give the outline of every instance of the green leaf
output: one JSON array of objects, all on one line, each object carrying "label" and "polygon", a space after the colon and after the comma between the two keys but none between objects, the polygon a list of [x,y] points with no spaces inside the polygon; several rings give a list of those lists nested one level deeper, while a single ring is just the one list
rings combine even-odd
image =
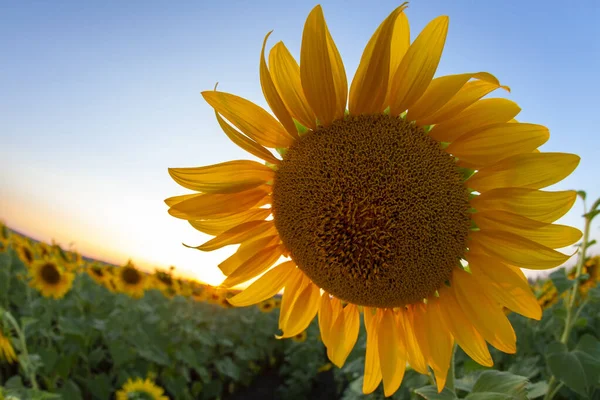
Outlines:
[{"label": "green leaf", "polygon": [[543,396],[547,393],[549,387],[547,382],[545,381],[540,381],[529,385],[527,389],[528,390],[527,397],[530,399],[534,399]]},{"label": "green leaf", "polygon": [[576,192],[579,197],[583,200],[585,201],[586,199],[586,192],[584,190],[580,190]]},{"label": "green leaf", "polygon": [[86,388],[93,396],[95,400],[110,400],[113,390],[111,380],[107,374],[103,373],[96,375],[91,378],[86,380],[85,383]]},{"label": "green leaf", "polygon": [[217,370],[222,374],[231,378],[235,381],[239,380],[240,374],[240,369],[233,361],[230,357],[225,357],[224,359],[218,360],[215,363]]},{"label": "green leaf", "polygon": [[588,295],[589,301],[593,303],[597,303],[600,302],[600,285],[597,286],[593,288],[588,291]]},{"label": "green leaf", "polygon": [[83,396],[79,387],[76,383],[69,379],[65,382],[61,388],[57,390],[57,393],[61,395],[64,399],[83,400]]},{"label": "green leaf", "polygon": [[512,373],[493,370],[489,370],[481,373],[473,387],[472,394],[477,393],[496,394],[511,395],[507,398],[516,399],[526,399],[526,388],[529,382],[526,377],[510,374]]},{"label": "green leaf", "polygon": [[512,400],[517,398],[511,395],[499,393],[490,392],[479,392],[475,393],[471,393],[465,397],[465,399],[472,400]]},{"label": "green leaf", "polygon": [[560,294],[569,289],[574,285],[574,281],[567,278],[565,268],[558,269],[560,270],[552,272],[549,276],[557,290],[558,294]]},{"label": "green leaf", "polygon": [[586,214],[584,214],[584,217],[591,221],[592,220],[599,214],[600,214],[600,209],[596,209],[596,210],[591,211]]},{"label": "green leaf", "polygon": [[451,389],[445,388],[442,392],[438,393],[436,386],[426,386],[416,389],[414,392],[427,400],[451,400],[458,399],[455,393]]},{"label": "green leaf", "polygon": [[548,366],[553,375],[571,389],[583,396],[587,396],[593,387],[597,385],[600,377],[600,363],[596,360],[600,360],[600,342],[591,335],[587,334],[582,336],[574,351],[569,352],[567,348],[563,343],[556,342],[549,344],[546,353],[546,358]]}]

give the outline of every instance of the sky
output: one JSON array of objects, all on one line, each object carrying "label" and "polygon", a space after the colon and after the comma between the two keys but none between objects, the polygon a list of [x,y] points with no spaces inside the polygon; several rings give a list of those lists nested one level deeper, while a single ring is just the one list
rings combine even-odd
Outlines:
[{"label": "sky", "polygon": [[[234,93],[266,107],[259,81],[259,58],[263,37],[272,30],[269,46],[282,40],[298,60],[304,19],[317,3],[305,1],[202,1],[155,1],[49,2],[24,1],[4,3],[0,32],[0,217],[8,226],[40,240],[58,242],[91,257],[123,265],[129,258],[144,268],[176,266],[176,273],[217,285],[223,278],[216,265],[233,251],[230,247],[209,254],[183,247],[181,242],[195,246],[209,239],[182,220],[169,216],[163,199],[188,192],[169,179],[167,168],[209,165],[234,159],[252,159],[221,132],[212,109],[199,94],[219,83],[219,90]],[[520,105],[519,120],[549,126],[551,138],[541,151],[562,151],[581,155],[581,163],[574,173],[551,189],[584,189],[591,200],[600,197],[599,80],[600,62],[600,3],[594,0],[568,2],[528,0],[472,1],[412,1],[407,10],[413,40],[427,22],[442,14],[451,18],[445,49],[436,76],[465,72],[488,71],[513,90],[510,94],[495,93],[494,97],[507,97]],[[370,1],[322,1],[325,18],[342,56],[350,82],[365,45],[380,22],[400,3],[386,0]],[[578,203],[560,222],[582,228],[582,203]],[[598,222],[592,228],[592,237],[600,238]]]}]

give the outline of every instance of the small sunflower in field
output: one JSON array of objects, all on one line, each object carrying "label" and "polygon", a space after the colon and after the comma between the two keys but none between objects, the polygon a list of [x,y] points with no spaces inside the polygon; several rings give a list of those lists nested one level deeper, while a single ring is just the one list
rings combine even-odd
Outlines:
[{"label": "small sunflower in field", "polygon": [[0,325],[0,362],[4,361],[10,364],[18,360],[14,349],[12,345],[9,337],[7,337],[3,331],[1,324]]},{"label": "small sunflower in field", "polygon": [[10,241],[8,238],[0,237],[0,253],[5,253],[3,252],[7,251],[10,246]]},{"label": "small sunflower in field", "polygon": [[140,270],[135,267],[130,260],[126,265],[120,268],[116,272],[116,284],[120,292],[124,293],[134,298],[139,298],[143,297],[146,287],[147,277]]},{"label": "small sunflower in field", "polygon": [[271,299],[267,299],[257,304],[258,309],[262,312],[265,313],[269,313],[273,311],[276,307],[275,301],[272,297]]},{"label": "small sunflower in field", "polygon": [[36,249],[39,255],[43,258],[45,258],[52,257],[53,253],[53,247],[50,245],[44,242],[38,242],[36,245]]},{"label": "small sunflower in field", "polygon": [[164,389],[156,385],[152,380],[137,378],[134,380],[130,378],[116,394],[116,400],[170,400],[164,393]]},{"label": "small sunflower in field", "polygon": [[106,287],[108,283],[107,281],[111,279],[112,275],[109,270],[109,268],[98,263],[92,263],[87,266],[85,271],[98,285]]},{"label": "small sunflower in field", "polygon": [[173,180],[195,193],[165,199],[171,215],[188,221],[195,229],[215,237],[195,248],[206,252],[240,244],[236,252],[218,265],[226,277],[221,286],[228,289],[258,277],[246,290],[229,300],[238,307],[256,304],[284,290],[279,319],[282,339],[299,335],[318,314],[321,336],[331,361],[341,368],[358,339],[361,309],[367,333],[363,393],[371,393],[383,382],[384,394],[389,397],[400,387],[407,363],[421,374],[433,370],[439,392],[444,388],[455,342],[480,365],[493,366],[487,343],[506,353],[516,353],[516,335],[503,307],[534,319],[541,319],[541,309],[520,268],[546,270],[562,264],[571,257],[554,250],[575,243],[582,235],[578,229],[553,223],[570,209],[576,198],[575,191],[552,192],[539,190],[563,180],[576,168],[580,159],[574,154],[540,152],[538,148],[550,138],[545,126],[515,121],[521,107],[506,98],[482,98],[497,89],[510,90],[489,72],[473,72],[434,77],[445,44],[449,20],[445,15],[432,20],[412,42],[404,4],[392,11],[367,43],[354,78],[349,86],[343,63],[319,5],[311,11],[303,28],[299,65],[281,41],[273,46],[266,61],[265,50],[269,33],[264,39],[259,61],[260,83],[273,115],[242,97],[215,90],[202,92],[226,135],[243,149],[266,163],[239,159],[205,167],[168,169]]},{"label": "small sunflower in field", "polygon": [[61,298],[71,289],[75,275],[63,267],[56,258],[49,258],[35,261],[29,270],[30,276],[30,286],[36,289],[45,297],[51,297],[55,299]]},{"label": "small sunflower in field", "polygon": [[16,247],[16,251],[19,258],[23,263],[26,267],[30,268],[36,259],[34,250],[28,242],[22,239]]},{"label": "small sunflower in field", "polygon": [[301,343],[306,341],[307,337],[307,332],[305,331],[303,331],[299,333],[292,337],[292,340],[295,342]]}]

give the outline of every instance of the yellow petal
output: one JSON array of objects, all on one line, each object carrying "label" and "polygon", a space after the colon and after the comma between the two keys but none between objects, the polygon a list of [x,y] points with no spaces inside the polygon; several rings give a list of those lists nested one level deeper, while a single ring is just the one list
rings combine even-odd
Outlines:
[{"label": "yellow petal", "polygon": [[397,17],[406,7],[405,3],[397,8],[382,22],[369,41],[364,51],[358,68],[351,85],[349,99],[349,110],[351,115],[370,114],[381,113],[386,107],[385,102],[388,90],[388,81],[390,74],[390,56],[394,30]]},{"label": "yellow petal", "polygon": [[563,225],[545,223],[533,220],[513,213],[502,211],[485,211],[472,214],[472,218],[481,230],[499,230],[515,234],[551,248],[560,248],[568,246],[574,243],[580,239],[582,235],[581,231],[575,228]]},{"label": "yellow petal", "polygon": [[498,123],[473,131],[458,138],[447,147],[446,151],[459,159],[465,167],[478,169],[482,167],[488,166],[508,157],[518,154],[531,152],[549,139],[549,132],[547,128],[540,125],[521,123]]},{"label": "yellow petal", "polygon": [[423,125],[418,121],[426,120],[433,115],[451,100],[471,78],[473,78],[484,81],[491,86],[499,87],[500,85],[497,79],[491,74],[484,72],[476,72],[443,76],[433,79],[422,96],[409,108],[407,115],[407,119],[411,121],[417,121],[418,125]]},{"label": "yellow petal", "polygon": [[287,338],[292,337],[304,331],[312,321],[317,313],[319,305],[320,295],[320,289],[312,283],[308,283],[291,307],[288,318],[285,321],[281,328],[283,335],[277,337],[280,338]]},{"label": "yellow petal", "polygon": [[496,78],[489,74],[479,76],[479,80],[467,82],[453,97],[434,113],[417,120],[417,124],[421,126],[426,125],[445,122],[461,112],[481,98],[496,89],[501,88],[510,91],[508,87],[500,85]]},{"label": "yellow petal", "polygon": [[222,129],[229,139],[244,150],[255,156],[273,164],[278,165],[280,161],[269,151],[255,141],[242,134],[230,125],[216,112],[215,113],[217,120]]},{"label": "yellow petal", "polygon": [[239,247],[235,253],[220,263],[218,267],[224,275],[229,276],[240,267],[259,252],[265,248],[276,245],[280,243],[280,238],[277,234],[264,237],[253,238],[243,243],[245,244]]},{"label": "yellow petal", "polygon": [[298,136],[296,127],[290,114],[280,96],[274,83],[266,63],[264,54],[267,41],[268,38],[272,32],[272,31],[265,36],[261,50],[260,65],[260,81],[264,96],[271,109],[277,118],[293,138]]},{"label": "yellow petal", "polygon": [[509,100],[500,98],[492,98],[480,100],[476,102],[457,115],[441,123],[437,124],[429,131],[429,135],[434,139],[441,142],[451,142],[462,135],[489,125],[497,123],[507,122],[521,111],[520,107],[515,103]]},{"label": "yellow petal", "polygon": [[400,340],[395,318],[393,311],[390,309],[384,309],[378,329],[378,347],[380,364],[384,388],[384,395],[387,397],[393,394],[399,387],[402,381],[404,375],[406,363],[406,356],[404,349]]},{"label": "yellow petal", "polygon": [[305,276],[297,267],[291,275],[285,285],[280,309],[279,324],[279,330],[286,324],[292,307],[302,290],[306,285]]},{"label": "yellow petal", "polygon": [[254,161],[244,160],[236,160],[208,166],[192,168],[169,168],[169,173],[174,180],[180,185],[188,189],[208,193],[231,193],[238,192],[254,188],[273,180],[274,175],[274,171],[270,168]]},{"label": "yellow petal", "polygon": [[455,296],[453,289],[444,287],[440,291],[440,305],[445,324],[449,327],[458,345],[475,361],[482,365],[491,367],[493,362],[486,343],[481,335],[470,322],[460,306]]},{"label": "yellow petal", "polygon": [[489,296],[500,304],[522,315],[532,319],[541,320],[542,310],[530,288],[524,280],[511,269],[489,257],[481,255],[470,255],[468,259],[470,270],[473,276],[480,286],[485,288]]},{"label": "yellow petal", "polygon": [[365,308],[364,317],[365,315],[365,324],[367,331],[367,337],[365,361],[363,385],[363,394],[369,394],[375,391],[382,379],[382,373],[380,365],[378,345],[378,328],[381,315],[380,309],[375,315],[370,315],[371,309]]},{"label": "yellow petal", "polygon": [[391,115],[399,115],[415,103],[427,89],[434,75],[440,60],[446,38],[448,26],[448,17],[442,16],[435,19],[428,24],[412,44],[404,56],[390,83],[390,107]]},{"label": "yellow petal", "polygon": [[330,344],[330,336],[331,329],[337,315],[334,317],[331,303],[331,299],[330,295],[326,292],[324,292],[321,297],[321,299],[318,314],[318,319],[320,331],[321,339],[327,349]]},{"label": "yellow petal", "polygon": [[390,104],[390,84],[400,65],[404,56],[410,47],[410,30],[408,18],[405,13],[400,13],[396,19],[395,22],[391,40],[390,63],[388,85],[388,91],[385,102],[386,106]]},{"label": "yellow petal", "polygon": [[357,306],[353,304],[349,304],[344,308],[342,312],[337,312],[338,316],[332,326],[330,333],[330,342],[328,348],[328,355],[330,359],[337,367],[341,368],[344,364],[358,338],[360,323],[360,317]]},{"label": "yellow petal", "polygon": [[199,246],[195,247],[196,248],[203,251],[212,251],[228,245],[241,243],[256,236],[257,235],[264,232],[273,227],[273,221],[257,220],[259,221],[247,221],[224,232],[212,239]]},{"label": "yellow petal", "polygon": [[263,146],[273,148],[288,148],[294,141],[294,137],[290,135],[277,120],[262,108],[247,100],[235,95],[223,92],[214,91],[202,91],[203,98],[220,114],[228,120],[243,133]]},{"label": "yellow petal", "polygon": [[278,42],[271,50],[269,56],[269,65],[272,78],[277,90],[290,113],[292,117],[299,121],[303,125],[311,129],[316,129],[316,117],[309,105],[304,94],[300,77],[300,67],[289,51],[282,42]]},{"label": "yellow petal", "polygon": [[203,195],[198,193],[194,193],[192,194],[183,195],[175,196],[171,197],[164,200],[166,204],[170,207],[171,207],[176,204],[181,203],[182,201],[197,197]]},{"label": "yellow petal", "polygon": [[169,213],[177,218],[190,219],[204,219],[214,217],[221,214],[230,214],[243,212],[253,207],[266,197],[270,191],[270,186],[265,185],[247,191],[229,194],[204,194],[186,199],[171,206]]},{"label": "yellow petal", "polygon": [[227,277],[220,286],[227,288],[232,287],[249,280],[264,272],[276,262],[282,255],[282,245],[276,245],[265,248],[257,253]]},{"label": "yellow petal", "polygon": [[232,304],[237,307],[252,305],[273,297],[283,288],[286,282],[295,268],[295,264],[291,261],[287,261],[274,267],[240,293],[227,300]]},{"label": "yellow petal", "polygon": [[402,309],[398,312],[398,318],[399,326],[401,323],[404,334],[406,344],[405,345],[407,352],[407,356],[408,362],[414,370],[422,374],[428,374],[427,364],[416,337],[414,326],[414,318],[412,308],[406,310]]},{"label": "yellow petal", "polygon": [[472,245],[481,247],[486,253],[500,258],[509,264],[523,268],[534,269],[549,269],[560,265],[567,261],[571,256],[563,254],[557,251],[520,236],[511,233],[500,231],[482,231],[471,232]]},{"label": "yellow petal", "polygon": [[326,25],[321,6],[317,5],[311,12],[307,18],[304,28],[301,49],[300,73],[302,86],[307,100],[321,125],[327,126],[334,120],[343,118],[347,100],[347,81],[341,57]]},{"label": "yellow petal", "polygon": [[493,165],[482,168],[466,181],[467,186],[480,192],[503,187],[524,187],[534,189],[539,189],[553,184],[562,180],[574,170],[579,163],[580,157],[574,154],[560,153],[533,153],[529,154],[519,154],[503,160]]},{"label": "yellow petal", "polygon": [[504,352],[512,354],[516,352],[516,335],[510,323],[499,305],[492,301],[485,293],[486,288],[479,287],[471,274],[457,268],[454,271],[452,278],[452,284],[454,286],[454,293],[462,310],[477,330],[491,345]]},{"label": "yellow petal", "polygon": [[271,209],[267,208],[261,208],[255,209],[253,208],[241,213],[229,215],[219,219],[203,220],[190,220],[189,223],[197,230],[204,233],[215,236],[241,224],[241,223],[253,220],[265,220],[271,213]]},{"label": "yellow petal", "polygon": [[525,188],[501,188],[488,191],[474,198],[470,202],[471,206],[479,211],[504,211],[518,214],[537,221],[550,223],[555,221],[567,213],[573,205],[577,197],[577,192],[572,190],[568,191],[549,192]]}]

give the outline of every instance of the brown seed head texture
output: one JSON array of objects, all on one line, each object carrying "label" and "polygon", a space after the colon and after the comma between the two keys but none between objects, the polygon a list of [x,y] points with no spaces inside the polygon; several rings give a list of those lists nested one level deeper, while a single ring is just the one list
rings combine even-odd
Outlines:
[{"label": "brown seed head texture", "polygon": [[288,149],[275,175],[272,205],[275,225],[292,258],[314,283],[340,299],[359,305],[378,307],[396,307],[419,301],[432,295],[450,278],[451,272],[464,254],[470,226],[468,194],[453,158],[420,128],[402,119],[385,115],[351,116],[303,136]]}]

